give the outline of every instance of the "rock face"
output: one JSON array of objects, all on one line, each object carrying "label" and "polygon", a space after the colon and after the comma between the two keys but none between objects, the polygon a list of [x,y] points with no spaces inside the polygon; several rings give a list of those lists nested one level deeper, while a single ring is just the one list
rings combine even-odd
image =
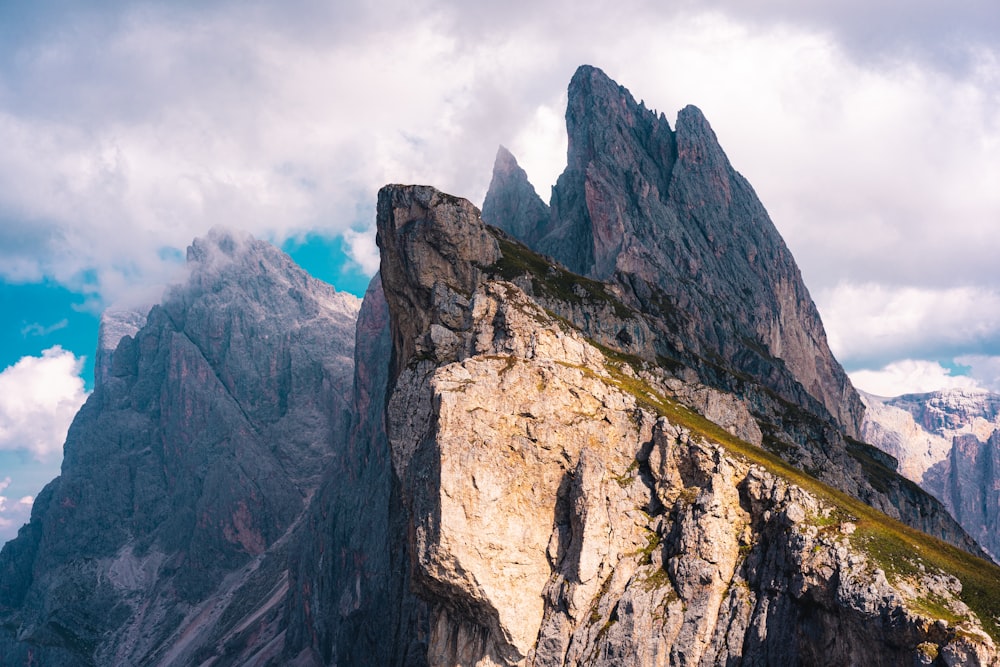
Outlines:
[{"label": "rock face", "polygon": [[248,635],[274,635],[288,586],[288,541],[349,423],[357,299],[309,277],[274,247],[237,233],[215,230],[188,248],[190,277],[150,311],[142,327],[122,338],[97,377],[96,389],[73,423],[66,441],[63,471],[37,498],[30,523],[0,552],[0,651],[5,665],[161,665],[198,664],[221,651],[242,665],[253,655],[264,658],[269,647]]},{"label": "rock face", "polygon": [[962,526],[995,558],[1000,554],[1000,496],[997,490],[1000,473],[1000,453],[997,448],[1000,438],[1000,395],[980,391],[951,390],[926,394],[907,395],[889,399],[863,395],[868,408],[863,428],[863,438],[899,459],[901,472],[941,500]]},{"label": "rock face", "polygon": [[619,284],[624,300],[658,317],[661,327],[657,352],[699,371],[704,382],[741,394],[741,378],[749,377],[793,403],[817,414],[826,411],[851,437],[858,437],[864,407],[839,364],[830,352],[820,318],[788,250],[748,182],[733,169],[703,114],[691,105],[680,111],[673,130],[665,118],[636,103],[631,94],[594,67],[582,66],[570,82],[566,117],[569,141],[568,164],[554,188],[547,226],[537,221],[546,211],[512,158],[501,148],[483,210],[484,220],[506,230],[542,254],[553,256],[576,273]]},{"label": "rock face", "polygon": [[519,166],[514,156],[505,147],[500,146],[497,152],[490,186],[483,206],[482,215],[485,220],[507,220],[507,231],[530,246],[535,246],[547,232],[550,220],[549,206],[544,203],[528,180],[526,172]]},{"label": "rock face", "polygon": [[[745,183],[732,171],[699,114],[685,110],[676,133],[592,68],[583,68],[571,94],[571,158],[549,215],[508,153],[499,154],[490,214],[517,216],[503,224],[591,276],[576,274],[486,224],[473,204],[425,186],[387,186],[378,194],[377,221],[382,267],[361,304],[306,276],[277,250],[236,233],[215,231],[189,248],[190,277],[142,320],[107,317],[96,389],[69,431],[63,474],[37,497],[31,522],[0,553],[0,664],[29,666],[133,665],[213,667],[671,665],[1000,665],[1000,569],[974,556],[978,547],[925,492],[895,473],[896,459],[850,437],[859,416],[849,384],[840,385],[797,272]],[[763,295],[737,308],[735,288],[743,284]],[[755,263],[776,262],[773,284]]]},{"label": "rock face", "polygon": [[[593,344],[566,319],[541,306],[527,290],[543,292],[542,285],[514,269],[531,265],[502,235],[485,227],[469,204],[421,186],[389,186],[379,194],[378,240],[383,254],[383,282],[393,330],[393,365],[387,412],[388,439],[408,519],[413,591],[429,605],[428,663],[432,665],[607,665],[852,664],[861,654],[869,664],[997,664],[996,646],[972,608],[975,572],[1000,573],[986,563],[964,555],[960,578],[945,572],[941,553],[960,554],[836,493],[729,433],[753,433],[739,409],[688,386],[722,423],[714,425],[677,404],[678,382],[653,364]],[[939,622],[927,604],[931,597],[962,619],[960,630]],[[550,285],[546,300],[551,304],[558,286]],[[990,604],[978,611],[989,619]]]},{"label": "rock face", "polygon": [[406,519],[399,501],[398,482],[392,468],[385,426],[386,388],[389,380],[391,349],[389,314],[379,274],[375,276],[367,290],[357,322],[354,393],[355,419],[345,445],[334,452],[334,460],[300,530],[298,560],[291,572],[291,592],[282,664],[305,666],[342,665],[381,667],[426,664],[426,604],[411,594]]},{"label": "rock face", "polygon": [[[822,323],[791,255],[748,182],[733,169],[700,111],[691,106],[680,111],[674,131],[663,116],[652,113],[597,68],[582,66],[569,85],[567,121],[569,140],[568,165],[554,188],[548,225],[532,240],[535,249],[590,277],[590,281],[541,261],[531,266],[535,276],[559,277],[521,285],[543,305],[600,343],[672,368],[687,383],[694,381],[737,399],[757,422],[761,445],[797,467],[907,523],[978,553],[982,553],[940,505],[895,471],[896,461],[857,440],[865,406],[828,348]],[[515,235],[526,228],[524,210],[540,211],[537,204],[504,207],[500,203],[530,201],[530,185],[501,150],[487,201],[492,204],[483,220]],[[689,389],[678,389],[693,408],[704,410]],[[518,270],[507,270],[506,278],[517,277]]]}]

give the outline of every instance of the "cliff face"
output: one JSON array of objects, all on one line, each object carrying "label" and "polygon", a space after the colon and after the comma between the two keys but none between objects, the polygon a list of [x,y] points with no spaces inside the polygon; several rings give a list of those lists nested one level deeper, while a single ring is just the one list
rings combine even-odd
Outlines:
[{"label": "cliff face", "polygon": [[[541,291],[553,306],[561,273],[515,275],[532,257],[484,226],[468,203],[420,186],[389,186],[379,194],[379,240],[384,259],[383,280],[393,331],[393,369],[387,411],[389,443],[407,514],[414,592],[430,605],[430,631],[427,658],[431,665],[849,664],[861,654],[872,664],[994,664],[997,651],[981,620],[993,624],[991,603],[974,612],[977,571],[993,578],[1000,570],[910,530],[802,474],[731,433],[753,433],[745,406],[718,400],[713,425],[681,405],[673,396],[694,396],[700,391],[634,356],[595,345],[566,319],[539,305],[532,294]],[[962,631],[940,623],[926,601],[932,597],[961,618]],[[952,556],[964,562],[946,574],[942,566]]]},{"label": "cliff face", "polygon": [[398,481],[392,467],[385,427],[386,390],[389,379],[392,348],[388,309],[379,274],[375,276],[368,288],[358,317],[356,333],[354,396],[355,420],[342,447],[337,448],[331,465],[297,536],[297,559],[291,571],[291,585],[282,658],[277,664],[293,664],[303,667],[334,665],[382,667],[426,664],[426,605],[411,593],[406,517],[399,499]]},{"label": "cliff face", "polygon": [[498,222],[590,276],[576,274],[484,223],[472,203],[423,186],[388,186],[379,193],[376,219],[383,266],[362,303],[310,279],[274,248],[237,234],[215,231],[189,248],[190,278],[144,318],[123,314],[105,319],[95,391],[69,432],[63,473],[37,498],[31,522],[0,553],[0,663],[16,665],[238,665],[310,667],[341,665],[722,665],[755,664],[1000,665],[1000,569],[973,556],[979,549],[934,499],[895,473],[896,459],[850,437],[859,416],[850,384],[842,384],[794,265],[746,183],[732,170],[697,110],[684,110],[675,132],[596,70],[582,67],[570,89],[571,161],[548,211],[508,153],[500,152],[489,203]]},{"label": "cliff face", "polygon": [[[288,541],[349,423],[357,300],[309,277],[274,247],[239,234],[215,230],[188,248],[190,278],[150,311],[145,323],[128,318],[134,335],[125,335],[99,366],[96,389],[76,418],[67,437],[62,473],[37,498],[30,523],[0,552],[0,650],[5,665],[196,664],[214,653],[217,641],[239,655],[250,634],[278,634],[277,619],[287,587]],[[262,651],[262,642],[246,650]]]},{"label": "cliff face", "polygon": [[925,476],[924,486],[942,500],[962,526],[974,537],[996,558],[1000,550],[1000,449],[1000,428],[983,441],[972,435],[955,436],[947,458],[930,469]]},{"label": "cliff face", "polygon": [[865,400],[869,407],[863,427],[863,436],[870,442],[899,459],[901,472],[941,500],[962,526],[995,558],[1000,551],[1000,494],[997,490],[997,480],[1000,475],[1000,396],[982,391],[952,390],[885,399],[866,395]]},{"label": "cliff face", "polygon": [[554,257],[576,273],[618,284],[626,301],[657,317],[661,326],[657,352],[697,370],[704,381],[731,392],[742,393],[740,378],[749,378],[813,413],[827,412],[851,437],[858,437],[864,406],[829,349],[823,326],[794,261],[751,186],[732,167],[702,113],[692,105],[680,111],[674,130],[665,118],[636,103],[631,94],[594,67],[580,67],[570,82],[566,117],[569,142],[567,167],[554,187],[548,224],[536,222],[545,212],[511,157],[499,155],[483,212],[484,220],[509,232],[541,253]]}]

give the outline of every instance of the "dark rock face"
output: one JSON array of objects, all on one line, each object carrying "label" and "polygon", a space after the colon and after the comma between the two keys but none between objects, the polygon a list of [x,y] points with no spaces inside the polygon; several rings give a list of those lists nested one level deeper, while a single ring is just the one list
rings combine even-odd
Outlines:
[{"label": "dark rock face", "polygon": [[1000,449],[1000,430],[995,430],[987,440],[981,442],[975,435],[966,434],[955,437],[947,459],[930,468],[924,478],[924,486],[942,500],[958,521],[964,527],[996,558],[1000,551]]},{"label": "dark rock face", "polygon": [[211,640],[229,639],[237,655],[249,632],[277,633],[273,623],[286,586],[286,542],[349,423],[357,299],[309,277],[274,247],[238,234],[215,230],[189,247],[190,278],[151,310],[143,328],[120,340],[93,393],[72,424],[67,440],[62,474],[37,499],[30,524],[0,553],[0,606],[4,619],[0,648],[5,664],[196,664],[219,648]]},{"label": "dark rock face", "polygon": [[369,284],[357,321],[355,359],[354,404],[356,417],[346,444],[338,450],[298,537],[300,552],[293,571],[284,655],[300,665],[416,666],[426,664],[426,611],[422,602],[410,593],[406,525],[396,478],[392,469],[385,427],[385,406],[391,354],[389,314],[379,274]]},{"label": "dark rock face", "polygon": [[505,175],[512,160],[498,159],[483,218],[522,239],[539,252],[555,257],[574,272],[621,285],[629,302],[660,318],[662,329],[659,353],[700,371],[705,381],[739,393],[739,382],[718,375],[715,366],[738,376],[748,376],[787,400],[816,414],[825,409],[852,438],[858,435],[864,408],[845,374],[830,352],[820,318],[789,252],[750,185],[732,167],[701,111],[689,105],[678,114],[676,131],[671,129],[664,115],[656,116],[598,69],[584,65],[570,81],[567,126],[569,138],[568,164],[553,190],[550,219],[546,230],[539,235],[535,219],[542,213],[537,204],[523,205],[529,198],[523,178]]},{"label": "dark rock face", "polygon": [[528,180],[526,173],[518,164],[513,155],[505,147],[499,146],[494,164],[492,179],[486,198],[483,203],[482,216],[484,220],[507,220],[511,226],[505,230],[530,246],[535,246],[548,229],[550,214],[549,207],[544,203]]}]

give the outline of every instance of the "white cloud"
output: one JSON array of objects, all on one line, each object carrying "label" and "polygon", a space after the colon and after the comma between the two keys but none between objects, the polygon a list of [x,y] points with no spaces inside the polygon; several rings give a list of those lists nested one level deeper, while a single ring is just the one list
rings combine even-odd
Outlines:
[{"label": "white cloud", "polygon": [[379,270],[380,260],[379,252],[375,239],[375,234],[373,229],[361,232],[349,229],[344,235],[348,253],[351,258],[362,270],[370,275]]},{"label": "white cloud", "polygon": [[[986,353],[996,340],[1000,268],[995,224],[1000,210],[1000,63],[994,41],[976,39],[960,44],[963,67],[948,67],[941,50],[912,50],[938,27],[941,35],[985,34],[982,13],[963,5],[936,17],[931,7],[871,49],[867,24],[849,11],[812,9],[790,2],[714,3],[707,13],[690,4],[625,0],[629,11],[610,12],[599,2],[514,3],[501,9],[448,1],[327,5],[302,0],[293,11],[251,2],[238,12],[226,3],[171,6],[124,5],[65,29],[20,33],[0,71],[0,278],[32,280],[48,276],[112,302],[137,284],[170,282],[176,266],[162,257],[162,248],[181,248],[218,223],[277,240],[311,231],[344,238],[352,259],[368,273],[377,268],[371,228],[376,190],[387,182],[424,182],[481,203],[498,143],[510,147],[544,199],[565,161],[564,89],[576,65],[594,63],[670,119],[688,102],[703,108],[735,166],[752,182],[793,251],[824,315],[838,354],[855,366],[880,367],[892,359],[945,358],[958,353]],[[881,9],[874,18],[889,26],[898,16]]]},{"label": "white cloud", "polygon": [[1000,347],[1000,290],[987,287],[959,287],[939,289],[844,283],[832,289],[817,292],[816,300],[825,322],[831,348],[839,360],[849,367],[885,362],[894,358],[952,357],[962,350],[977,350]]},{"label": "white cloud", "polygon": [[979,384],[993,392],[1000,393],[1000,356],[984,355],[962,355],[955,359],[956,363],[968,368],[968,375],[977,380]]},{"label": "white cloud", "polygon": [[38,323],[32,323],[27,325],[22,328],[21,332],[23,336],[37,336],[44,337],[49,335],[54,332],[68,327],[69,323],[68,319],[65,318],[49,326],[44,326]]},{"label": "white cloud", "polygon": [[863,370],[850,373],[851,381],[858,389],[877,396],[892,397],[912,393],[924,393],[947,389],[985,389],[975,378],[964,376],[955,376],[937,362],[906,359],[892,363],[878,370]]},{"label": "white cloud", "polygon": [[[0,373],[0,450],[28,452],[40,462],[59,458],[69,425],[86,398],[83,380],[80,376],[84,360],[56,345],[43,352],[41,357],[26,356]],[[8,478],[0,491],[10,483]]]}]

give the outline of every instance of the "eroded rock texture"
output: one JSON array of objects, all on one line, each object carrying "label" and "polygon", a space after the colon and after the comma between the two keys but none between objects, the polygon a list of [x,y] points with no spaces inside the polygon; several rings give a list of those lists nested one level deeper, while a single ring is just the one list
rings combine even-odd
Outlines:
[{"label": "eroded rock texture", "polygon": [[830,352],[821,320],[788,250],[749,183],[733,169],[703,114],[691,105],[679,112],[674,130],[663,114],[655,115],[596,67],[579,67],[570,84],[566,116],[569,141],[568,164],[553,190],[548,223],[537,222],[544,210],[513,158],[500,150],[484,208],[484,219],[518,237],[539,252],[556,258],[574,272],[618,284],[627,301],[656,316],[661,330],[658,352],[699,371],[702,380],[741,395],[749,391],[737,377],[750,378],[779,393],[781,398],[816,414],[829,414],[851,437],[858,437],[864,407],[845,374]]},{"label": "eroded rock texture", "polygon": [[229,656],[218,664],[263,663],[280,645],[268,641],[281,635],[291,536],[349,424],[357,299],[309,277],[277,249],[239,233],[215,230],[188,248],[190,278],[150,311],[145,322],[133,319],[112,353],[105,351],[95,390],[76,418],[66,441],[63,473],[37,497],[31,521],[0,554],[0,651],[5,665],[194,665],[217,655]]},{"label": "eroded rock texture", "polygon": [[[432,665],[612,665],[855,664],[861,654],[866,664],[909,665],[959,654],[971,664],[996,664],[996,647],[974,612],[962,601],[960,580],[920,560],[888,572],[879,530],[916,535],[859,504],[846,510],[822,484],[812,493],[789,481],[790,470],[744,443],[765,465],[741,455],[727,433],[753,433],[745,413],[721,400],[714,408],[722,441],[706,436],[708,427],[667,396],[679,394],[677,381],[650,365],[594,345],[564,319],[541,306],[519,285],[502,277],[504,238],[491,236],[471,206],[422,186],[389,186],[379,194],[379,241],[384,257],[394,257],[396,270],[382,272],[396,345],[387,412],[388,438],[408,518],[414,592],[430,605],[427,661]],[[962,619],[961,631],[940,622],[925,604],[928,594]],[[441,272],[441,256],[454,259]]]}]

